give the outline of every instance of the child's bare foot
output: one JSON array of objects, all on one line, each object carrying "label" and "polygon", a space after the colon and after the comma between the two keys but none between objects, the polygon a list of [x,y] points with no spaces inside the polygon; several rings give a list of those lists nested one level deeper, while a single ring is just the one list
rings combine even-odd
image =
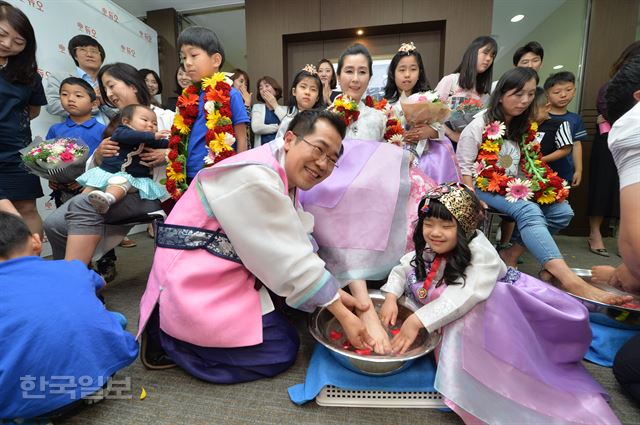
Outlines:
[{"label": "child's bare foot", "polygon": [[391,346],[389,337],[378,316],[374,308],[370,308],[370,309],[359,314],[360,318],[364,323],[368,333],[375,341],[373,348],[375,353],[382,354],[387,354],[391,352]]},{"label": "child's bare foot", "polygon": [[592,280],[597,283],[607,284],[615,273],[615,268],[612,266],[603,265],[599,266],[594,266],[591,268],[592,276]]},{"label": "child's bare foot", "polygon": [[563,282],[562,287],[572,294],[579,296],[583,298],[611,305],[621,305],[634,300],[632,296],[627,296],[617,295],[597,288],[589,284],[577,276],[569,282]]}]

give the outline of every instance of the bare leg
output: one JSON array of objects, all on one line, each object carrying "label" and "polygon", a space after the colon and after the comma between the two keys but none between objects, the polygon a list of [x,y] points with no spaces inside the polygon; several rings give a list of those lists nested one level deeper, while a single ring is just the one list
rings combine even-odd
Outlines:
[{"label": "bare leg", "polygon": [[602,238],[600,228],[603,221],[603,216],[590,216],[589,219],[590,232],[588,240],[589,244],[592,249],[600,249],[605,248]]},{"label": "bare leg", "polygon": [[615,273],[616,270],[615,267],[606,265],[601,265],[597,266],[593,266],[591,269],[592,273],[592,281],[599,283],[608,284],[608,283]]},{"label": "bare leg", "polygon": [[0,199],[0,211],[5,212],[6,212],[20,216],[19,212],[16,209],[12,203],[7,199]]},{"label": "bare leg", "polygon": [[65,260],[70,260],[77,259],[88,265],[92,258],[97,246],[101,239],[101,235],[84,235],[68,235],[65,256]]},{"label": "bare leg", "polygon": [[508,267],[509,266],[515,268],[517,267],[517,258],[521,255],[526,251],[526,247],[515,242],[511,247],[500,251],[499,254],[502,259]]},{"label": "bare leg", "polygon": [[37,234],[42,238],[43,236],[43,223],[41,218],[37,210],[36,200],[20,200],[18,201],[11,201],[13,205],[19,214],[27,224],[32,233]]},{"label": "bare leg", "polygon": [[349,287],[353,296],[361,303],[369,305],[369,308],[364,312],[357,310],[358,315],[364,323],[369,334],[375,341],[373,347],[375,352],[381,354],[389,353],[391,349],[389,337],[380,320],[367,291],[366,281],[362,280],[355,280],[350,282]]},{"label": "bare leg", "polygon": [[508,244],[511,240],[512,235],[515,228],[515,222],[511,222],[503,220],[501,222],[501,232],[500,245],[504,245]]},{"label": "bare leg", "polygon": [[590,285],[575,274],[571,270],[563,259],[553,259],[544,264],[544,268],[556,278],[565,290],[579,296],[589,299],[614,305],[619,305],[633,300],[632,296],[620,296],[602,290]]}]

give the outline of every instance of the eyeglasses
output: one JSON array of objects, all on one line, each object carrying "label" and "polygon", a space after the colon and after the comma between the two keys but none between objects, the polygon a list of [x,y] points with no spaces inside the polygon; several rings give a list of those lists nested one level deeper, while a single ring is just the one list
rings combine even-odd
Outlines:
[{"label": "eyeglasses", "polygon": [[88,54],[90,53],[94,55],[100,55],[100,53],[101,53],[99,49],[94,47],[77,47],[76,50],[76,52],[80,52],[84,54]]},{"label": "eyeglasses", "polygon": [[316,161],[327,162],[328,166],[338,168],[337,162],[338,158],[334,159],[328,156],[328,154],[321,148],[311,143],[303,138],[298,136],[298,139],[301,140],[307,144],[312,148],[312,156]]}]

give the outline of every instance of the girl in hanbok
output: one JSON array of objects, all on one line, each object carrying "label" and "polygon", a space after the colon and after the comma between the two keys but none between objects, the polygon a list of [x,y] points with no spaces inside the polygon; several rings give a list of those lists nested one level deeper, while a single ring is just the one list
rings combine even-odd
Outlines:
[{"label": "girl in hanbok", "polygon": [[301,111],[319,108],[323,108],[324,104],[322,96],[322,83],[314,65],[307,64],[303,69],[298,72],[295,76],[292,84],[290,101],[286,116],[282,119],[277,132],[276,138],[284,136],[292,119]]},{"label": "girl in hanbok", "polygon": [[[466,50],[460,63],[453,73],[445,76],[438,84],[435,89],[442,99],[446,99],[452,110],[468,99],[480,100],[485,106],[488,101],[491,90],[493,63],[498,49],[496,41],[490,36],[482,36],[473,40]],[[457,143],[460,133],[446,126],[445,133],[450,140]]]},{"label": "girl in hanbok", "polygon": [[[349,284],[352,294],[362,302],[370,303],[365,280],[383,280],[400,258],[412,247],[407,238],[411,222],[415,219],[416,207],[422,195],[433,183],[416,167],[411,167],[409,152],[384,141],[386,117],[382,111],[366,106],[362,100],[372,74],[372,59],[367,49],[360,43],[345,49],[340,58],[337,71],[342,93],[329,108],[339,114],[348,126],[346,136],[343,142],[344,153],[330,177],[312,189],[301,194],[300,200],[305,210],[315,215],[314,236],[319,246],[319,254],[333,275],[344,284]],[[378,353],[390,351],[389,339],[372,305],[362,316],[369,333],[376,341],[374,349]]]},{"label": "girl in hanbok", "polygon": [[481,216],[479,200],[468,187],[458,184],[440,185],[430,191],[420,203],[414,234],[415,251],[405,255],[393,270],[382,290],[387,294],[380,314],[384,325],[395,325],[398,309],[396,300],[404,294],[422,307],[406,319],[391,343],[394,352],[402,353],[411,346],[420,329],[442,333],[442,341],[436,350],[437,369],[435,387],[445,398],[445,403],[467,423],[516,424],[560,423],[565,424],[618,424],[618,419],[607,404],[605,391],[589,374],[580,362],[591,341],[588,311],[583,305],[562,291],[506,266],[485,236],[476,229]]},{"label": "girl in hanbok", "polygon": [[402,100],[412,94],[430,90],[421,55],[411,41],[410,43],[403,43],[389,65],[384,97],[391,107],[390,115],[399,120],[402,126],[407,130],[404,135],[404,142],[416,145],[415,150],[418,155],[419,167],[428,176],[438,183],[462,181],[451,141],[444,134],[444,127],[441,123],[427,124],[416,124],[409,129],[401,105]]}]

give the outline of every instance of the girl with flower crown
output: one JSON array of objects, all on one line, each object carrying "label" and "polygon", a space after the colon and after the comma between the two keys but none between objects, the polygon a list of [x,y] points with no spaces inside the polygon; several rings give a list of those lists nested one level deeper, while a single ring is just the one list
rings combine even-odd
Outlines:
[{"label": "girl with flower crown", "polygon": [[530,121],[538,78],[537,73],[529,68],[515,68],[506,72],[500,79],[490,99],[485,113],[475,118],[462,132],[458,146],[457,155],[463,177],[463,182],[471,187],[475,187],[478,197],[490,207],[513,218],[517,226],[513,246],[499,252],[507,265],[515,267],[518,257],[528,248],[544,268],[539,275],[545,280],[556,279],[564,289],[576,295],[610,304],[621,304],[629,300],[606,292],[589,285],[576,275],[567,265],[551,235],[566,227],[573,216],[573,211],[566,200],[569,194],[568,184],[554,172],[541,159],[540,145],[536,140],[537,124]]},{"label": "girl with flower crown", "polygon": [[327,264],[328,269],[344,284],[349,283],[352,294],[362,302],[370,303],[371,307],[362,316],[368,331],[377,342],[373,348],[377,352],[388,352],[390,348],[388,336],[372,306],[367,291],[366,280],[377,280],[385,278],[391,269],[411,246],[407,239],[411,222],[415,219],[415,206],[431,181],[416,167],[411,167],[409,152],[389,143],[384,143],[386,117],[383,112],[365,105],[363,98],[372,74],[372,59],[368,50],[361,44],[355,44],[346,49],[342,54],[338,63],[337,73],[342,92],[329,108],[340,116],[348,126],[343,143],[344,152],[330,178],[301,195],[301,202],[305,210],[313,214],[315,219],[314,236],[319,246],[319,254]]},{"label": "girl with flower crown", "polygon": [[420,307],[404,321],[391,343],[394,352],[403,353],[412,345],[419,332],[442,333],[442,341],[436,349],[437,369],[434,388],[445,397],[445,403],[467,423],[517,423],[521,424],[564,423],[613,424],[620,423],[607,403],[605,390],[589,375],[580,362],[591,342],[588,311],[582,304],[562,291],[505,265],[487,238],[477,228],[482,214],[479,201],[470,188],[459,184],[441,185],[428,192],[418,207],[418,217],[413,234],[416,250],[406,254],[392,271],[381,291],[386,294],[380,313],[384,326],[395,326],[398,312],[397,299],[404,295]]},{"label": "girl with flower crown", "polygon": [[311,109],[323,108],[324,104],[322,94],[322,83],[314,65],[308,64],[296,74],[292,82],[291,95],[287,115],[281,120],[276,137],[283,137],[287,130],[291,121],[298,112]]},{"label": "girl with flower crown", "polygon": [[[417,145],[416,152],[420,155],[418,164],[422,171],[437,183],[452,182],[457,182],[461,180],[459,169],[451,141],[444,134],[444,127],[439,123],[432,124],[417,124],[408,129],[403,136],[403,142]],[[401,105],[401,100],[415,93],[425,92],[430,90],[421,55],[412,42],[408,43],[403,43],[390,62],[384,96],[391,108],[390,116],[399,120],[404,129],[408,126]]]}]

